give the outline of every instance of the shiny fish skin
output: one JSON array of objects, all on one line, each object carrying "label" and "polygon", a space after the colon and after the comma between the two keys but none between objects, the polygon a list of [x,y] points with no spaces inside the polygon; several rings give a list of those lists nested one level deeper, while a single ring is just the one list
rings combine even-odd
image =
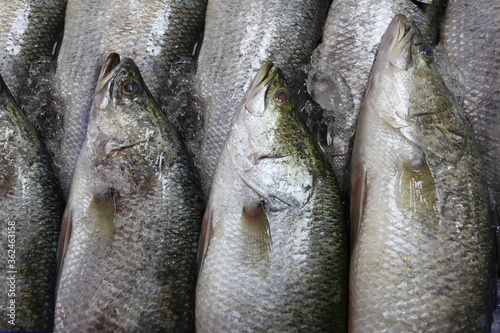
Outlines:
[{"label": "shiny fish skin", "polygon": [[[66,0],[47,0],[43,1],[35,0],[10,0],[1,2],[0,19],[0,69],[7,85],[14,96],[18,100],[22,87],[26,85],[29,74],[30,64],[42,56],[50,56],[57,40],[63,29]],[[24,101],[20,101],[20,105],[24,105]]]},{"label": "shiny fish skin", "polygon": [[[0,324],[0,331],[9,332],[47,332],[52,330],[56,271],[56,249],[62,215],[64,209],[60,188],[38,134],[18,107],[0,76],[0,218],[2,229],[0,240],[2,247],[0,258],[0,265],[2,272],[2,289],[0,295],[0,310],[2,317]],[[13,300],[15,308],[12,312],[8,307]],[[14,313],[15,319],[7,315]],[[16,287],[11,287],[12,282]],[[14,325],[8,322],[12,320]]]},{"label": "shiny fish skin", "polygon": [[441,0],[433,1],[432,5],[423,5],[424,11],[414,2],[409,0],[335,0],[331,5],[325,25],[321,43],[314,52],[312,57],[307,89],[314,99],[324,110],[326,119],[332,119],[329,125],[329,148],[333,167],[338,179],[342,195],[347,198],[350,185],[350,162],[357,120],[370,73],[380,41],[388,25],[396,14],[402,14],[415,21],[429,42],[435,38],[439,18],[445,1]]},{"label": "shiny fish skin", "polygon": [[55,96],[56,106],[60,111],[63,122],[63,131],[50,142],[49,147],[55,159],[58,174],[67,195],[79,149],[84,139],[87,121],[95,86],[101,63],[110,52],[116,52],[123,56],[132,58],[141,69],[145,80],[155,99],[164,92],[166,80],[171,63],[183,56],[190,56],[197,37],[203,26],[206,0],[175,1],[171,0],[140,1],[134,0],[92,0],[86,1],[70,0],[67,5],[65,28],[55,78]]},{"label": "shiny fish skin", "polygon": [[500,223],[500,101],[500,63],[499,59],[500,49],[500,0],[482,0],[474,1],[473,5],[465,1],[450,0],[443,24],[441,42],[453,70],[447,72],[444,78],[456,82],[459,88],[453,91],[463,103],[465,114],[474,131],[482,157],[483,163],[485,168],[491,203],[498,226]]},{"label": "shiny fish skin", "polygon": [[146,86],[135,63],[127,57],[120,62],[118,54],[111,54],[103,67],[94,98],[87,134],[78,159],[62,229],[59,252],[62,268],[57,294],[55,332],[163,332],[194,331],[194,304],[196,277],[196,249],[204,205],[201,195],[201,189],[190,159],[175,130],[158,108]]},{"label": "shiny fish skin", "polygon": [[487,216],[484,178],[480,158],[473,135],[460,108],[439,74],[433,60],[432,48],[425,45],[417,29],[401,16],[396,16],[388,28],[380,47],[362,107],[357,130],[352,159],[351,225],[352,247],[349,288],[350,292],[349,327],[351,332],[383,331],[396,332],[489,332],[492,316],[495,279],[493,228]]},{"label": "shiny fish skin", "polygon": [[199,254],[200,273],[197,286],[196,303],[196,328],[198,332],[345,332],[347,322],[347,287],[348,255],[347,232],[336,181],[331,166],[294,106],[281,71],[269,63],[258,72],[235,116],[217,166],[203,223]]},{"label": "shiny fish skin", "polygon": [[[194,157],[200,173],[205,194],[208,195],[213,174],[218,158],[229,130],[232,117],[254,75],[266,61],[273,61],[276,65],[281,67],[289,79],[291,91],[302,99],[305,92],[304,86],[306,76],[303,67],[309,62],[311,54],[319,39],[330,1],[325,0],[255,1],[213,0],[208,3],[204,36],[200,52],[195,80],[196,87],[204,111],[204,134],[199,152]],[[303,103],[300,99],[297,103],[300,111]],[[301,88],[302,94],[298,95]]]}]

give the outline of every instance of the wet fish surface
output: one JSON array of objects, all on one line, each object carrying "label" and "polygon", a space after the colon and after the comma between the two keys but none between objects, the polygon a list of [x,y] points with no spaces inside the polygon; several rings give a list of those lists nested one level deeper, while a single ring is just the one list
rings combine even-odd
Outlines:
[{"label": "wet fish surface", "polygon": [[99,0],[82,1],[70,0],[67,7],[64,35],[58,58],[58,62],[54,80],[55,91],[54,104],[63,120],[62,128],[48,144],[55,159],[58,174],[67,196],[79,150],[84,138],[93,94],[101,63],[110,52],[116,52],[135,61],[141,69],[145,80],[155,99],[166,91],[164,85],[167,78],[170,65],[183,56],[190,56],[197,37],[203,26],[206,0],[175,1],[171,0],[153,1],[118,0],[107,1]]},{"label": "wet fish surface", "polygon": [[0,239],[2,246],[0,257],[0,265],[2,272],[2,289],[0,295],[0,311],[2,315],[0,330],[6,332],[48,332],[52,330],[56,271],[56,251],[61,219],[64,208],[61,190],[48,159],[48,155],[41,142],[40,137],[18,106],[1,77],[0,78],[0,220],[2,228]]},{"label": "wet fish surface", "polygon": [[131,332],[137,331],[160,332],[194,331],[194,304],[196,277],[196,250],[204,207],[199,182],[192,163],[174,128],[159,109],[143,80],[135,63],[129,57],[122,60],[114,53],[109,55],[102,69],[95,93],[87,134],[79,156],[64,217],[58,253],[62,269],[58,285],[55,324],[55,332],[100,332],[104,331]]},{"label": "wet fish surface", "polygon": [[448,59],[444,66],[449,66],[443,70],[443,76],[450,85],[455,88],[454,92],[463,105],[466,116],[474,131],[482,157],[487,177],[489,192],[493,214],[499,226],[500,224],[500,101],[500,63],[498,56],[500,52],[500,44],[498,36],[500,35],[500,1],[494,0],[485,0],[475,1],[473,5],[465,1],[452,0],[448,3],[446,15],[444,20],[441,39],[444,52]]},{"label": "wet fish surface", "polygon": [[460,107],[438,72],[433,60],[433,48],[426,44],[416,27],[399,14],[393,20],[384,36],[371,75],[358,123],[352,161],[351,224],[351,243],[349,329],[353,332],[379,331],[432,332],[490,332],[496,281],[494,259],[494,230],[487,213],[486,191],[480,156],[471,130]]},{"label": "wet fish surface", "polygon": [[[63,30],[66,0],[47,0],[43,1],[29,0],[1,1],[2,9],[0,13],[0,69],[8,87],[17,100],[23,87],[27,82],[31,63],[41,57],[46,56],[51,56],[55,44]],[[19,104],[24,105],[23,99]]]},{"label": "wet fish surface", "polygon": [[324,120],[328,127],[328,135],[327,142],[323,146],[331,157],[331,162],[336,173],[344,200],[348,200],[350,185],[350,164],[356,126],[360,108],[366,88],[371,69],[382,37],[387,27],[395,15],[402,14],[415,21],[426,39],[430,43],[435,40],[439,26],[438,21],[442,14],[445,0],[433,1],[432,5],[417,5],[414,1],[404,0],[385,0],[381,1],[361,0],[334,0],[330,8],[323,32],[321,43],[315,50],[312,57],[307,87],[308,91],[323,110]]},{"label": "wet fish surface", "polygon": [[216,169],[202,228],[198,254],[200,268],[196,296],[196,328],[198,332],[246,331],[303,332],[341,332],[346,331],[347,309],[348,236],[336,180],[331,166],[299,114],[295,106],[281,70],[267,62],[256,75],[234,117],[231,128]]},{"label": "wet fish surface", "polygon": [[204,135],[199,150],[195,155],[195,161],[199,170],[205,194],[208,195],[212,177],[217,161],[230,127],[232,117],[254,75],[266,61],[272,61],[282,68],[290,83],[290,89],[299,99],[297,103],[300,111],[304,103],[303,99],[306,92],[304,88],[306,75],[303,68],[310,60],[310,56],[319,39],[330,1],[321,0],[295,1],[238,1],[214,0],[208,2],[204,36],[197,64],[195,85],[202,110]]}]

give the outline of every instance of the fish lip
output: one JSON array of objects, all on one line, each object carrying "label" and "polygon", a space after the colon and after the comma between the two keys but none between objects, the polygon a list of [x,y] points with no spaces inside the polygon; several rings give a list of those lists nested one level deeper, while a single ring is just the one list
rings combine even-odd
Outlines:
[{"label": "fish lip", "polygon": [[411,41],[416,30],[412,24],[402,15],[398,13],[394,18],[388,28],[386,34],[389,39],[388,41],[386,40],[385,52],[387,56],[387,61],[395,67],[402,69],[407,69],[408,64],[405,56],[401,57],[402,54],[410,54],[409,47],[411,47]]},{"label": "fish lip", "polygon": [[269,84],[275,77],[279,73],[279,68],[274,66],[272,62],[268,61],[261,67],[259,71],[255,76],[250,85],[242,101],[244,108],[250,113],[256,116],[261,115],[264,109],[261,105],[253,103],[259,99],[258,95],[265,95],[269,86]]},{"label": "fish lip", "polygon": [[249,88],[249,90],[257,89],[260,87],[264,86],[270,81],[271,81],[274,76],[276,72],[276,67],[274,67],[273,63],[269,61],[264,64],[256,75]]},{"label": "fish lip", "polygon": [[101,69],[101,72],[100,72],[96,89],[96,92],[99,92],[104,89],[104,88],[109,82],[112,79],[115,68],[117,67],[120,62],[120,57],[118,53],[113,52],[109,54],[105,60],[104,64]]},{"label": "fish lip", "polygon": [[[375,62],[379,64],[384,63],[389,63],[398,67],[402,67],[396,64],[397,58],[405,49],[405,48],[411,40],[415,32],[415,28],[402,14],[398,14],[393,19],[389,25],[381,41],[379,51]],[[382,66],[380,64],[376,67]]]}]

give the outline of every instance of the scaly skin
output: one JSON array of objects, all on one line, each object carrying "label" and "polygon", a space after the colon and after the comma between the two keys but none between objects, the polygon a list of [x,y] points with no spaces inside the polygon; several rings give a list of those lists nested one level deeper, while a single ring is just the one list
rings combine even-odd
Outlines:
[{"label": "scaly skin", "polygon": [[56,246],[64,207],[59,185],[53,172],[46,153],[38,134],[18,107],[0,76],[0,219],[2,231],[0,235],[1,250],[0,257],[0,264],[3,288],[0,294],[0,311],[4,314],[0,324],[0,330],[8,332],[48,332],[52,330],[54,311],[54,294],[56,274]]},{"label": "scaly skin", "polygon": [[[348,255],[347,230],[343,215],[336,179],[326,157],[300,117],[292,101],[281,71],[267,63],[256,76],[236,114],[227,140],[218,163],[205,215],[199,253],[201,268],[197,286],[196,303],[196,327],[198,332],[268,332],[345,332],[347,321],[347,271]],[[285,102],[279,105],[277,98]]]},{"label": "scaly skin", "polygon": [[481,154],[486,174],[489,191],[491,206],[498,225],[500,225],[500,97],[500,64],[498,57],[500,50],[500,44],[498,36],[500,35],[500,1],[494,0],[483,0],[475,1],[473,7],[465,1],[451,0],[448,5],[443,25],[441,39],[443,47],[453,69],[445,78],[456,81],[459,88],[453,92],[463,104],[465,114],[474,131]]},{"label": "scaly skin", "polygon": [[203,210],[199,182],[193,171],[193,165],[177,133],[158,108],[133,61],[125,58],[118,64],[118,56],[112,53],[103,68],[91,111],[88,131],[78,161],[63,224],[63,230],[59,250],[62,266],[57,294],[55,332],[101,332],[105,331],[126,332],[159,332],[194,331],[194,302],[196,278],[196,249]]},{"label": "scaly skin", "polygon": [[221,151],[229,131],[234,112],[242,99],[250,81],[264,63],[269,60],[281,67],[289,79],[291,91],[302,100],[297,101],[299,111],[305,103],[305,77],[304,66],[308,63],[313,50],[320,37],[329,2],[324,0],[292,1],[241,1],[215,0],[208,3],[204,38],[197,64],[196,87],[203,108],[204,124],[204,134],[199,153],[195,155],[195,161],[199,170],[205,194],[208,195],[213,174]]},{"label": "scaly skin", "polygon": [[[50,56],[57,40],[63,29],[66,0],[51,0],[47,1],[27,0],[2,1],[2,9],[0,13],[0,67],[4,80],[16,99],[19,97],[20,90],[26,85],[31,63],[43,56]],[[24,105],[24,101],[20,101],[20,105]]]},{"label": "scaly skin", "polygon": [[337,0],[332,3],[324,29],[321,43],[314,52],[311,61],[311,69],[308,81],[308,90],[315,100],[325,111],[325,117],[328,121],[330,141],[328,144],[330,152],[332,165],[337,177],[344,200],[348,200],[350,187],[350,164],[355,131],[361,105],[372,66],[382,37],[388,25],[396,14],[402,14],[415,21],[430,43],[435,36],[444,1],[440,0],[434,0],[432,6],[424,5],[418,6],[415,2],[406,0],[382,0],[378,1],[364,0]]},{"label": "scaly skin", "polygon": [[114,0],[110,1],[96,0],[84,1],[70,0],[67,7],[64,36],[57,62],[57,68],[54,80],[56,108],[63,120],[63,130],[50,142],[49,147],[54,158],[58,174],[66,195],[68,194],[75,163],[84,138],[93,95],[100,67],[106,56],[111,52],[117,52],[123,56],[132,58],[142,70],[145,81],[155,98],[165,93],[165,87],[170,65],[181,57],[191,55],[195,41],[203,25],[206,0],[177,1],[167,0],[146,1],[126,0]]},{"label": "scaly skin", "polygon": [[350,271],[350,288],[349,327],[351,332],[383,331],[390,332],[489,332],[492,316],[495,285],[494,248],[494,230],[487,216],[484,179],[480,156],[472,133],[459,106],[441,78],[432,59],[432,48],[425,45],[417,29],[401,16],[396,16],[387,30],[373,69],[359,120],[352,160],[351,226],[352,249]]}]

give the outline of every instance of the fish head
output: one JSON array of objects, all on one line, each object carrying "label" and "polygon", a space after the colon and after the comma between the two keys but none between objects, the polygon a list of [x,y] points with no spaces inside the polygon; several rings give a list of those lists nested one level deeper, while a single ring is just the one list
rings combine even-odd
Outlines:
[{"label": "fish head", "polygon": [[281,70],[268,61],[258,72],[249,87],[233,119],[233,133],[240,138],[239,142],[244,150],[244,154],[241,158],[251,160],[253,165],[262,157],[276,156],[286,154],[285,151],[289,149],[286,142],[280,140],[280,131],[283,125],[290,117],[294,118],[296,113],[294,103],[283,74]]},{"label": "fish head", "polygon": [[422,148],[425,153],[435,151],[439,151],[439,147],[445,145],[454,150],[455,154],[450,154],[446,158],[456,160],[461,157],[464,147],[464,137],[455,134],[462,132],[463,121],[455,117],[458,106],[453,96],[445,84],[435,65],[433,48],[425,42],[418,28],[401,15],[397,15],[392,21],[382,39],[377,57],[373,67],[365,98],[378,115],[396,130],[401,132],[405,137]]},{"label": "fish head", "polygon": [[156,148],[156,144],[161,136],[162,123],[166,122],[145,83],[137,66],[132,59],[126,58],[120,61],[119,54],[111,53],[107,58],[103,66],[99,77],[90,115],[87,133],[87,139],[94,155],[93,159],[94,167],[101,176],[115,184],[121,184],[125,182],[135,188],[146,180],[152,180],[155,168],[146,167],[147,163],[155,166],[161,153]]},{"label": "fish head", "polygon": [[93,102],[92,116],[101,134],[105,134],[117,141],[121,141],[126,142],[131,140],[135,140],[140,136],[145,138],[149,136],[148,130],[153,129],[155,125],[151,118],[151,109],[156,107],[155,103],[143,79],[139,69],[132,59],[126,58],[120,61],[119,55],[115,53],[111,53],[107,58],[103,66],[98,80]]},{"label": "fish head", "polygon": [[324,161],[323,157],[313,155],[320,150],[306,125],[298,113],[284,75],[280,69],[271,63],[266,63],[257,74],[251,84],[234,117],[228,141],[231,157],[245,183],[262,197],[266,198],[268,205],[283,207],[288,206],[301,207],[306,203],[314,188],[313,174],[318,169],[311,166],[318,158]]}]

